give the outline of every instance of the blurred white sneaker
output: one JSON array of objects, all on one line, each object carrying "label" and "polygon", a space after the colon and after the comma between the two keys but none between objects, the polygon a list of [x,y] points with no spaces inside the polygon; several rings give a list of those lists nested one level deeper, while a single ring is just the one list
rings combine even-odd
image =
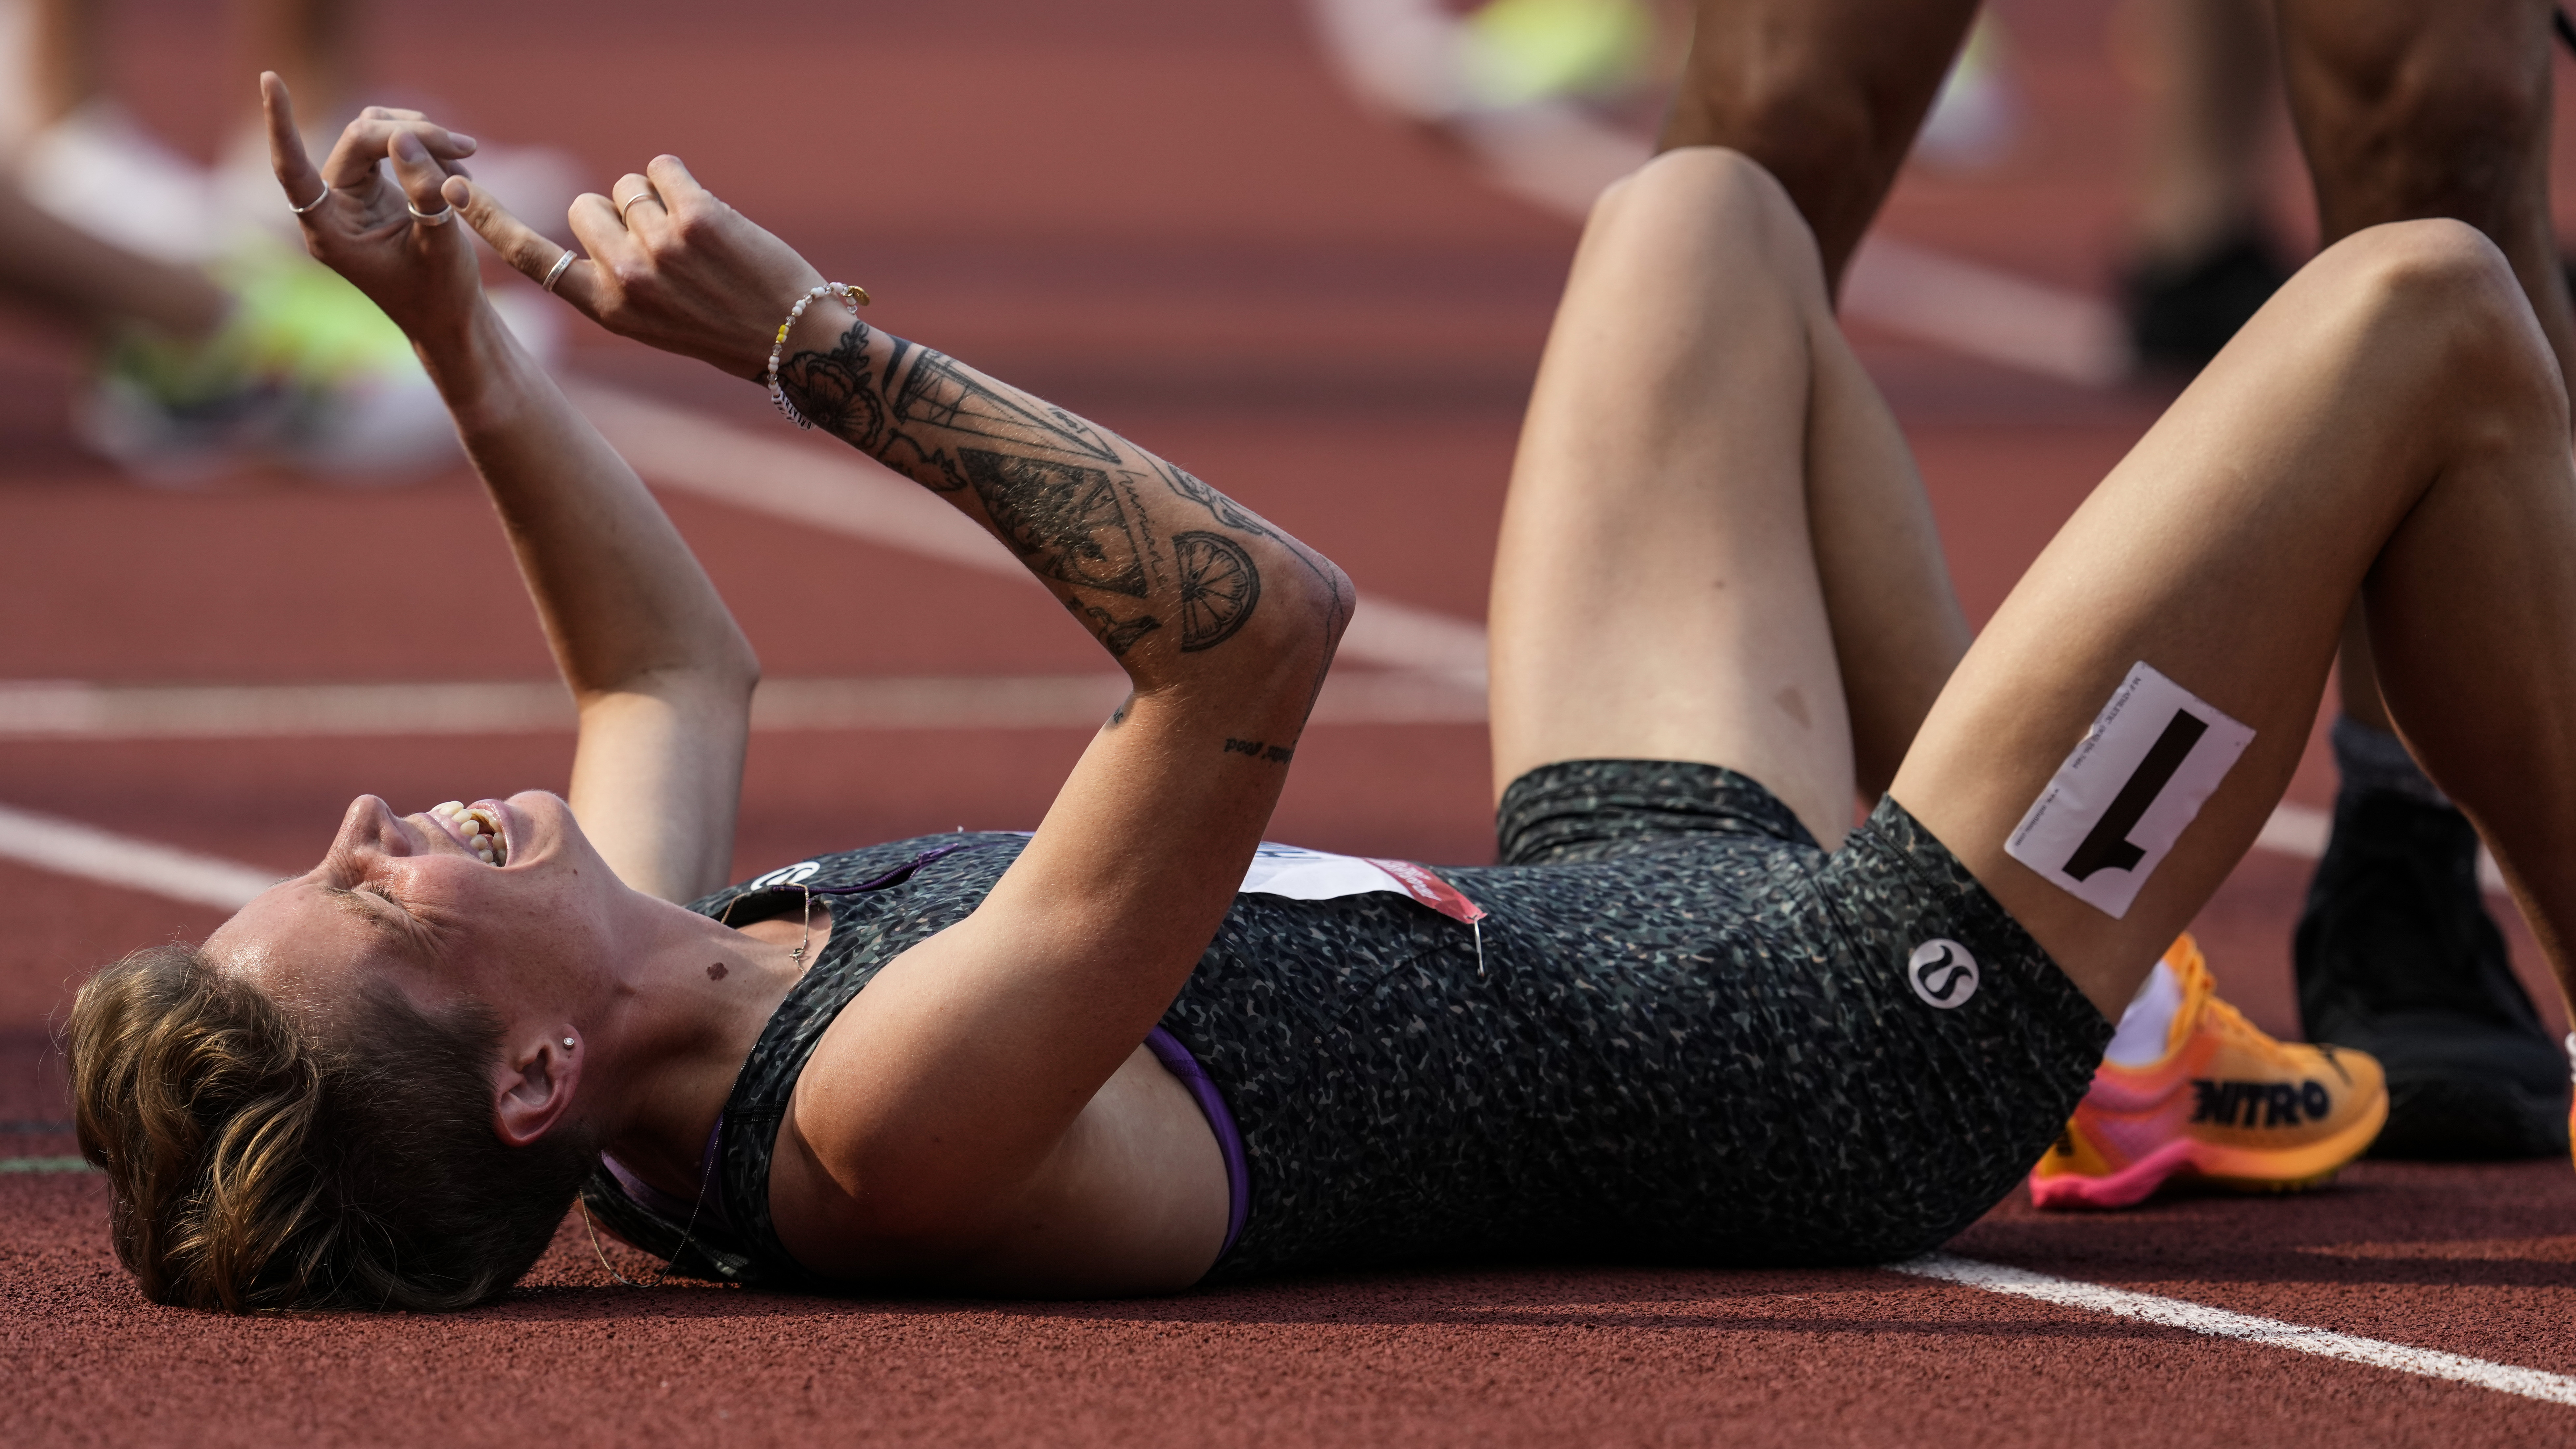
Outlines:
[{"label": "blurred white sneaker", "polygon": [[20,180],[29,199],[68,223],[139,254],[182,265],[209,263],[223,251],[207,172],[157,139],[114,102],[103,99],[89,103],[34,136],[19,157]]},{"label": "blurred white sneaker", "polygon": [[408,482],[453,464],[459,453],[442,406],[401,331],[355,288],[311,259],[276,242],[252,239],[210,269],[235,299],[234,311],[211,339],[191,345],[132,331],[110,345],[74,419],[83,440],[145,481],[184,485],[245,464],[275,463],[342,482],[373,484]]},{"label": "blurred white sneaker", "polygon": [[[252,239],[214,270],[235,296],[235,310],[211,340],[188,345],[134,331],[112,343],[75,412],[75,429],[88,444],[145,482],[188,487],[245,465],[280,465],[337,486],[378,487],[411,483],[456,465],[462,457],[448,412],[400,330],[361,294],[322,266],[275,243]],[[562,348],[561,304],[521,282],[503,281],[491,300],[504,323],[541,364],[550,366]]]}]

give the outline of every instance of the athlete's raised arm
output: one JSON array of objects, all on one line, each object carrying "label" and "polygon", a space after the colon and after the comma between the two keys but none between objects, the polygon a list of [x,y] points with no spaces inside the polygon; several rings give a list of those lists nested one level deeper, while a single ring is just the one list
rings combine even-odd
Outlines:
[{"label": "athlete's raised arm", "polygon": [[[562,675],[579,707],[580,729],[569,800],[586,833],[621,879],[639,891],[687,901],[722,884],[730,862],[755,656],[694,557],[630,468],[568,403],[487,305],[466,230],[440,220],[440,184],[474,145],[413,112],[371,107],[352,123],[319,169],[305,152],[282,81],[262,77],[274,165],[313,253],[364,291],[412,338],[496,507]],[[389,560],[434,582],[439,559]]]},{"label": "athlete's raised arm", "polygon": [[896,958],[836,1021],[803,1080],[780,1146],[773,1200],[785,1239],[823,1272],[899,1265],[920,1272],[963,1261],[1020,1219],[1048,1173],[1070,1172],[1058,1150],[1075,1118],[1166,1010],[1223,918],[1266,823],[1354,598],[1331,562],[1172,464],[1099,427],[934,351],[867,326],[798,254],[700,187],[675,158],[662,157],[571,212],[590,259],[570,262],[461,179],[444,192],[506,257],[613,330],[763,381],[776,348],[778,384],[802,415],[942,496],[1005,545],[1127,671],[1135,691],[1096,736],[1022,856],[972,917]]}]

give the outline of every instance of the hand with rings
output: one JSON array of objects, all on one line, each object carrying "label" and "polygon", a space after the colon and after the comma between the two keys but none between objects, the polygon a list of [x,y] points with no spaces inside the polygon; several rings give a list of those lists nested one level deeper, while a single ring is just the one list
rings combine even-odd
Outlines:
[{"label": "hand with rings", "polygon": [[662,156],[618,180],[608,194],[588,193],[574,201],[568,219],[584,256],[557,246],[509,214],[485,190],[464,180],[448,183],[466,222],[511,265],[611,331],[713,365],[739,378],[764,377],[768,351],[785,308],[823,279],[793,250],[706,190],[676,157]]},{"label": "hand with rings", "polygon": [[272,73],[260,78],[271,157],[287,208],[298,218],[311,254],[358,287],[414,339],[453,334],[484,305],[476,260],[462,229],[447,226],[457,215],[446,187],[465,185],[462,161],[477,150],[473,138],[441,127],[416,111],[369,106],[350,122],[323,163],[315,165],[295,124],[292,100],[283,82]]}]

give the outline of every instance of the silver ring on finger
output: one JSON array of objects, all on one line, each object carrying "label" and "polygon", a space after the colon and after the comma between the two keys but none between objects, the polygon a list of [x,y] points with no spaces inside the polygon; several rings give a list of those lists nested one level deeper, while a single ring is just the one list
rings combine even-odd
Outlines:
[{"label": "silver ring on finger", "polygon": [[658,195],[649,189],[632,196],[618,208],[622,224],[626,219],[629,211],[636,203],[649,200],[659,201]]},{"label": "silver ring on finger", "polygon": [[324,190],[311,201],[300,206],[290,205],[291,214],[299,217],[306,216],[320,207],[329,199],[332,193],[331,187],[326,183]]},{"label": "silver ring on finger", "polygon": [[567,247],[559,256],[547,272],[541,282],[541,289],[550,294],[554,293],[561,278],[575,259],[575,253]]},{"label": "silver ring on finger", "polygon": [[441,209],[434,213],[426,213],[411,205],[407,199],[406,210],[415,221],[427,226],[441,226],[447,224],[454,219],[455,211],[453,205],[443,205]]}]

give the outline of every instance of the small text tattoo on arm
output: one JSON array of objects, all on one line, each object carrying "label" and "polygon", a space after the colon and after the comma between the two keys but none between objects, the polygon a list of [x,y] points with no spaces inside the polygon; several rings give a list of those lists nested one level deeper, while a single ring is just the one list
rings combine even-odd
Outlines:
[{"label": "small text tattoo on arm", "polygon": [[1238,754],[1272,763],[1286,764],[1293,758],[1294,748],[1290,746],[1269,745],[1264,742],[1229,738],[1223,744],[1223,752],[1227,754]]}]

